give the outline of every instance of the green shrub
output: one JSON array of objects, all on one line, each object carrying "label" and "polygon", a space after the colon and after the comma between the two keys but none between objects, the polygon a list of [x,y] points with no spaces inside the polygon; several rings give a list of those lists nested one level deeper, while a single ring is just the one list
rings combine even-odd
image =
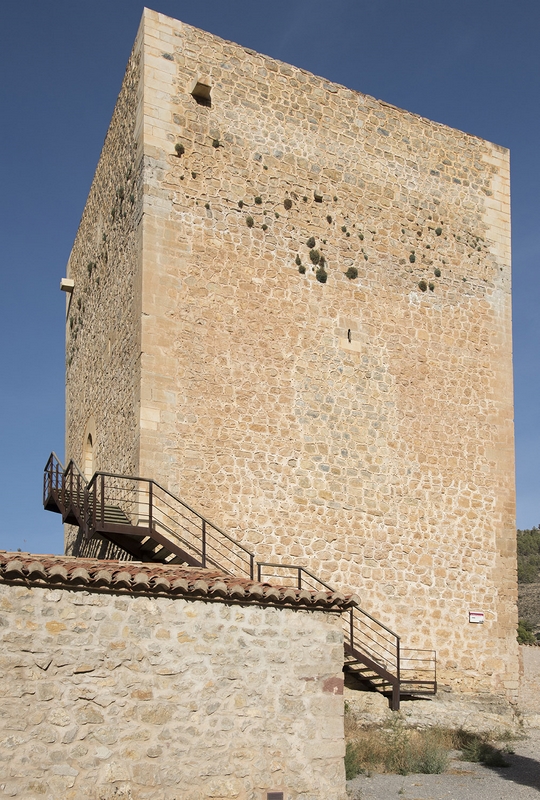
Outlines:
[{"label": "green shrub", "polygon": [[540,529],[534,527],[531,529],[519,530],[517,532],[518,575],[518,583],[531,583],[539,580],[540,564]]},{"label": "green shrub", "polygon": [[486,734],[473,733],[461,729],[455,733],[456,747],[461,750],[461,760],[477,763],[482,763],[489,767],[509,767],[510,765],[506,760],[502,751],[489,742]]},{"label": "green shrub", "polygon": [[520,644],[537,644],[536,638],[533,632],[533,628],[530,622],[524,619],[520,619],[518,623],[517,634],[517,639]]},{"label": "green shrub", "polygon": [[345,273],[346,277],[352,280],[356,279],[358,276],[358,270],[356,267],[352,266],[350,267],[349,267]]},{"label": "green shrub", "polygon": [[185,152],[185,148],[183,144],[179,143],[178,143],[176,144],[175,145],[175,150],[178,157],[181,157]]},{"label": "green shrub", "polygon": [[309,237],[306,243],[306,246],[310,248],[314,248],[315,246],[315,239],[312,235],[312,237]]},{"label": "green shrub", "polygon": [[252,217],[250,216],[249,215],[246,219],[246,224],[248,228],[252,228],[254,225],[254,221]]},{"label": "green shrub", "polygon": [[309,253],[309,257],[312,263],[315,265],[319,264],[321,257],[319,251],[315,249],[311,249]]}]

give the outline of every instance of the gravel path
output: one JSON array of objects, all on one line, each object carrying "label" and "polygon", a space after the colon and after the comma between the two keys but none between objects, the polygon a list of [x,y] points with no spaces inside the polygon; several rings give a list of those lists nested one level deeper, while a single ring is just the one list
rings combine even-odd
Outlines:
[{"label": "gravel path", "polygon": [[407,776],[387,775],[359,776],[346,784],[353,800],[508,800],[540,800],[540,730],[528,731],[527,739],[510,743],[515,753],[504,757],[511,764],[508,768],[492,769],[476,764],[456,760],[452,760],[447,772],[440,775],[411,775]]}]

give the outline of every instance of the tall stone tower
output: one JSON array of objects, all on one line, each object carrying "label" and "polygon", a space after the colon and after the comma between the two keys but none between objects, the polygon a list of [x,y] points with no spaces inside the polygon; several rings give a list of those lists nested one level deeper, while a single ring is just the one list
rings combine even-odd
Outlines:
[{"label": "tall stone tower", "polygon": [[[517,686],[516,603],[510,264],[509,158],[506,149],[417,116],[150,11],[145,11],[69,262],[68,275],[75,283],[67,320],[67,454],[87,468],[153,477],[255,550],[258,559],[302,563],[335,584],[359,592],[365,608],[402,634],[408,646],[437,649],[440,681],[465,691],[487,691],[510,696]],[[484,612],[484,625],[469,623],[469,611]],[[78,547],[69,534],[67,552]]]}]

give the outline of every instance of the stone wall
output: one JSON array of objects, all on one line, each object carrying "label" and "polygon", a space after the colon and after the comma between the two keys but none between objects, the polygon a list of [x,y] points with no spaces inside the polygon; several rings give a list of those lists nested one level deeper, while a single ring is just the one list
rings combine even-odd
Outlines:
[{"label": "stone wall", "polygon": [[[169,486],[254,548],[259,558],[304,563],[335,584],[358,591],[365,606],[404,636],[404,646],[437,648],[441,681],[463,690],[517,691],[515,543],[511,349],[508,151],[502,148],[398,109],[149,11],[144,14],[145,65],[145,151],[148,161],[143,266],[141,469]],[[211,86],[212,108],[197,105],[189,91],[204,75]],[[484,610],[485,625],[469,625],[468,610]],[[315,250],[324,257],[325,284],[318,280]],[[175,143],[185,146],[184,156],[175,155]]]},{"label": "stone wall", "polygon": [[[437,649],[440,682],[458,691],[494,693],[516,698],[518,676],[515,547],[510,278],[509,161],[506,149],[409,113],[147,10],[141,28],[144,94],[142,104],[144,171],[140,337],[139,473],[158,480],[256,551],[256,559],[303,563],[333,584],[359,592],[366,608],[402,635],[403,646]],[[211,107],[198,104],[191,93],[197,81],[211,86]],[[90,376],[104,394],[118,390],[96,370]],[[121,427],[106,459],[111,465],[125,437]],[[470,625],[469,610],[484,611],[484,625]],[[71,437],[81,437],[80,422],[70,416]]]},{"label": "stone wall", "polygon": [[[283,791],[285,800],[345,800],[342,676],[343,650],[340,615],[321,608],[312,610],[256,602],[210,601],[196,596],[202,582],[217,601],[216,576],[164,567],[157,570],[160,580],[178,581],[172,593],[154,586],[156,568],[137,565],[129,574],[119,562],[93,563],[47,557],[26,558],[23,570],[16,553],[0,583],[0,665],[3,699],[0,711],[0,796],[38,800],[107,800],[111,798],[166,800],[266,800],[266,791]],[[71,582],[72,588],[54,586],[54,582]]]},{"label": "stone wall", "polygon": [[[93,469],[112,470],[128,474],[137,474],[139,463],[140,326],[140,267],[142,240],[143,149],[142,144],[142,62],[141,41],[138,37],[132,53],[68,264],[67,274],[75,283],[73,295],[69,298],[66,320],[66,462],[72,458],[84,469],[84,447],[89,431],[93,440]],[[66,526],[66,552],[78,554],[81,546],[76,529]],[[91,543],[90,550],[107,557],[117,551],[101,540]]]}]

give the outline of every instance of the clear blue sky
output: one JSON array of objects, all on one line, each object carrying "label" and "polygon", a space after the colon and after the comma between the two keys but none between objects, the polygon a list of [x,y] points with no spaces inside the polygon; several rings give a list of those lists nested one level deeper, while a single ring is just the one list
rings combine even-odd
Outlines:
[{"label": "clear blue sky", "polygon": [[[1,182],[0,203],[0,489],[2,505],[0,548],[61,553],[62,529],[59,517],[41,510],[41,471],[52,448],[63,457],[64,379],[64,295],[58,290],[142,12],[142,3],[129,0],[2,0],[0,11]],[[540,417],[538,412],[540,321],[540,269],[540,2],[533,0],[277,0],[268,3],[233,0],[161,0],[151,7],[183,21],[427,117],[509,147],[512,155],[514,346],[518,526],[524,528],[540,523],[539,482]]]}]

